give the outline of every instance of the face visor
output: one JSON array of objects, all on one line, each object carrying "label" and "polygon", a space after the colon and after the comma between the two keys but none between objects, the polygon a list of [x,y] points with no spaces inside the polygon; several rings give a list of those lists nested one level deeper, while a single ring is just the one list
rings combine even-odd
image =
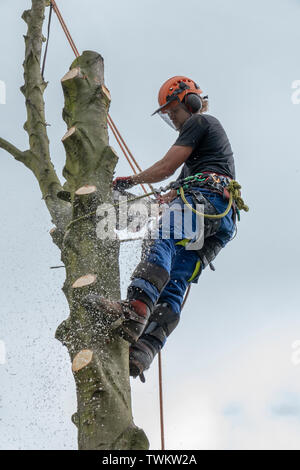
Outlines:
[{"label": "face visor", "polygon": [[167,124],[175,130],[179,131],[184,123],[191,115],[191,114],[187,109],[185,105],[178,99],[166,104],[154,113],[159,115]]}]

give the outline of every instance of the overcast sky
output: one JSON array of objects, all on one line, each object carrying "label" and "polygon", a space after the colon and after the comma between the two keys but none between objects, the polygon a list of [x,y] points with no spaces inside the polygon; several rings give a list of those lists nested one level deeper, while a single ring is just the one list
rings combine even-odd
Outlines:
[{"label": "overcast sky", "polygon": [[[236,161],[237,179],[242,184],[244,199],[251,209],[248,214],[243,213],[236,239],[222,251],[215,262],[216,272],[205,271],[192,291],[182,314],[182,321],[169,339],[163,353],[166,447],[170,449],[300,449],[300,371],[299,258],[299,183],[300,105],[292,103],[293,83],[300,79],[299,56],[300,32],[299,26],[300,0],[191,0],[187,2],[176,0],[109,0],[57,0],[79,51],[96,50],[105,58],[105,79],[112,96],[111,114],[143,169],[160,159],[176,139],[176,133],[157,117],[149,116],[157,106],[157,92],[162,82],[174,75],[186,75],[198,82],[210,100],[210,113],[220,119],[231,141]],[[76,430],[69,418],[76,408],[75,388],[67,350],[53,337],[57,325],[68,316],[67,303],[61,290],[64,280],[64,269],[49,270],[49,266],[60,265],[59,252],[49,236],[51,222],[33,174],[0,149],[1,258],[0,355],[5,343],[6,361],[0,360],[0,449],[76,449]],[[29,0],[0,0],[0,80],[6,84],[6,104],[0,104],[0,135],[23,149],[27,148],[27,135],[23,129],[25,114],[24,98],[19,89],[23,82],[24,40],[26,26],[20,16],[31,5]],[[45,78],[50,82],[45,94],[47,119],[53,162],[60,176],[66,156],[60,139],[67,129],[62,117],[63,97],[60,80],[75,58],[54,15]],[[143,384],[132,380],[132,395],[135,423],[146,431],[153,450],[160,447],[159,428],[157,367],[156,361]],[[138,261],[138,242],[122,247],[122,288],[124,293],[132,270]],[[132,173],[120,152],[116,174],[120,176]],[[112,136],[111,145],[119,152]]]}]

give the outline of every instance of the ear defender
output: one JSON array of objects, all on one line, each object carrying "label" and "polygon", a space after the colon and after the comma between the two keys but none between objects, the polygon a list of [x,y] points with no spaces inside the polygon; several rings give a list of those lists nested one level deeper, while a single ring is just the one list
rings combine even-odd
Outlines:
[{"label": "ear defender", "polygon": [[191,93],[185,96],[184,103],[189,111],[192,113],[195,113],[201,110],[202,106],[202,102],[200,96],[197,94]]}]

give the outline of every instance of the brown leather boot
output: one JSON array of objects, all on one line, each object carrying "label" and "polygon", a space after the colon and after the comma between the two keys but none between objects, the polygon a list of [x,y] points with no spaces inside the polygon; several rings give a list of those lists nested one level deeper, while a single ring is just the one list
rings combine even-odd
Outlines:
[{"label": "brown leather boot", "polygon": [[123,338],[130,343],[136,342],[144,330],[150,315],[150,309],[144,302],[137,300],[112,301],[95,294],[89,294],[83,298],[82,303],[83,307],[93,316],[99,325],[106,329],[113,330]]}]

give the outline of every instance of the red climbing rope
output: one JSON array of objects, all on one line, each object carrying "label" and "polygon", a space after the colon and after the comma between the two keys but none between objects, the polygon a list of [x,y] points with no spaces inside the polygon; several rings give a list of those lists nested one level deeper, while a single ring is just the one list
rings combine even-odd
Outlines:
[{"label": "red climbing rope", "polygon": [[[135,175],[137,172],[133,164],[130,160],[124,148],[120,139],[119,138],[117,130],[112,124],[110,121],[110,118],[108,114],[108,119],[107,121],[110,128],[114,136],[127,160]],[[142,183],[141,186],[145,194],[147,194],[147,191],[143,185]]]},{"label": "red climbing rope", "polygon": [[78,56],[80,55],[77,49],[69,31],[58,8],[56,3],[55,0],[50,0],[50,1],[57,16],[64,32],[76,57],[80,57]]},{"label": "red climbing rope", "polygon": [[160,409],[160,417],[161,437],[161,450],[165,450],[164,428],[164,424],[163,405],[163,399],[162,380],[162,370],[161,355],[161,351],[159,351],[158,356],[159,379],[159,389]]}]

